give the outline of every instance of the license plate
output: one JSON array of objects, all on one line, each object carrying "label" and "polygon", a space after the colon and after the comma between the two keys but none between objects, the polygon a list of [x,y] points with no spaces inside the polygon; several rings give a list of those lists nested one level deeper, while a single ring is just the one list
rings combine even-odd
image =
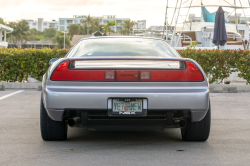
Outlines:
[{"label": "license plate", "polygon": [[113,103],[112,110],[114,113],[125,114],[130,114],[141,113],[143,109],[142,107],[143,107],[142,103],[142,99],[113,99]]}]

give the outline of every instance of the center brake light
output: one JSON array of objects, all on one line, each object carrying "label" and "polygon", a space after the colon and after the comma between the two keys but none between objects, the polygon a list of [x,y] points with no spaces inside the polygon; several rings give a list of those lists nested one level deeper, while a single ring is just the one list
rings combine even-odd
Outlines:
[{"label": "center brake light", "polygon": [[133,81],[134,82],[199,82],[204,81],[203,75],[197,66],[193,63],[187,60],[185,64],[185,69],[172,70],[170,69],[164,69],[156,70],[158,69],[144,70],[91,70],[71,69],[68,67],[70,62],[68,61],[64,61],[59,64],[52,74],[51,79],[53,81],[92,81],[107,82],[105,81],[113,82],[117,81],[118,82],[126,81],[129,82]]}]

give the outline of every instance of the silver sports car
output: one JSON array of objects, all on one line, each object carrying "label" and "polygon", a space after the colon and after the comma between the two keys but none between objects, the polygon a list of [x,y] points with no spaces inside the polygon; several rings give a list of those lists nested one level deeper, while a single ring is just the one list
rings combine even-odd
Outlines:
[{"label": "silver sports car", "polygon": [[166,41],[152,38],[128,37],[93,37],[79,41],[64,58],[54,59],[50,62],[53,62],[44,76],[42,84],[41,107],[40,121],[41,125],[41,135],[44,140],[66,140],[68,127],[86,127],[90,130],[97,131],[112,131],[123,130],[136,131],[163,130],[166,128],[181,128],[182,139],[186,141],[205,141],[209,138],[211,115],[208,82],[204,72],[197,62],[191,59],[182,58],[174,48],[169,45]]}]

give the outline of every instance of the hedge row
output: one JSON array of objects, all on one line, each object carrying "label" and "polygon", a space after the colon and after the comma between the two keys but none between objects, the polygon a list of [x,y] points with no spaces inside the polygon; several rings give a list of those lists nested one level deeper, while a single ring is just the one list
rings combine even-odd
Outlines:
[{"label": "hedge row", "polygon": [[48,68],[50,59],[64,57],[67,53],[70,50],[66,49],[51,49],[47,48],[41,49],[9,49],[3,48],[1,49],[0,50],[0,81],[6,81],[13,82],[17,81],[21,82],[22,81],[27,80],[28,75],[30,75],[35,78],[42,81],[42,77]]},{"label": "hedge row", "polygon": [[[48,63],[50,59],[64,57],[69,50],[67,49],[50,49],[46,48],[42,49],[10,49],[2,48],[0,51],[0,81],[8,81],[10,82],[27,80],[28,74],[41,81],[43,75],[49,67]],[[213,83],[217,80],[221,80],[228,77],[232,72],[236,71],[240,71],[239,77],[243,78],[250,84],[250,50],[201,50],[187,49],[187,50],[178,51],[182,56],[187,58],[191,58],[195,60],[201,65],[203,69],[210,79],[210,83]]]},{"label": "hedge row", "polygon": [[209,77],[209,82],[212,83],[216,82],[216,80],[222,80],[228,77],[233,72],[238,71],[241,73],[237,76],[246,80],[248,85],[250,82],[250,51],[248,50],[199,50],[190,49],[186,50],[178,51],[183,57],[190,58],[195,60],[200,64],[204,71]]}]

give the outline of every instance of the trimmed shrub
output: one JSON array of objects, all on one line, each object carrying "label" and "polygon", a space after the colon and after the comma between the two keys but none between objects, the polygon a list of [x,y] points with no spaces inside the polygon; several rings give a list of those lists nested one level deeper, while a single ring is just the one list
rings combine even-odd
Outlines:
[{"label": "trimmed shrub", "polygon": [[217,80],[222,80],[228,77],[233,72],[237,71],[241,72],[238,76],[244,79],[249,83],[250,83],[250,75],[249,77],[250,71],[249,67],[250,63],[250,51],[248,50],[200,50],[188,49],[186,50],[180,50],[178,51],[182,56],[186,58],[190,58],[196,60],[201,66],[209,78],[209,83],[213,83]]},{"label": "trimmed shrub", "polygon": [[236,57],[237,61],[235,61],[237,69],[235,70],[241,72],[237,75],[240,77],[246,80],[248,85],[249,83],[250,85],[250,50],[246,51],[245,51],[240,50],[240,52],[239,50],[235,56],[235,59]]},{"label": "trimmed shrub", "polygon": [[44,74],[48,68],[50,59],[64,57],[67,53],[70,50],[66,49],[50,49],[46,48],[42,49],[9,49],[4,48],[0,49],[0,81],[4,81],[13,82],[17,81],[22,82],[23,80],[27,80],[28,75],[30,75],[35,78],[41,81]]},{"label": "trimmed shrub", "polygon": [[[30,75],[38,80],[42,80],[42,77],[48,68],[50,59],[55,58],[60,58],[65,56],[70,49],[50,49],[46,48],[42,49],[10,49],[2,48],[0,51],[0,81],[7,81],[11,82],[27,80],[28,75]],[[204,71],[209,77],[209,82],[212,83],[216,82],[216,80],[222,80],[228,77],[232,72],[237,71],[241,72],[238,76],[246,80],[249,85],[250,81],[250,50],[202,50],[188,49],[186,50],[179,50],[178,52],[185,58],[190,58],[196,60],[200,64]]]}]

